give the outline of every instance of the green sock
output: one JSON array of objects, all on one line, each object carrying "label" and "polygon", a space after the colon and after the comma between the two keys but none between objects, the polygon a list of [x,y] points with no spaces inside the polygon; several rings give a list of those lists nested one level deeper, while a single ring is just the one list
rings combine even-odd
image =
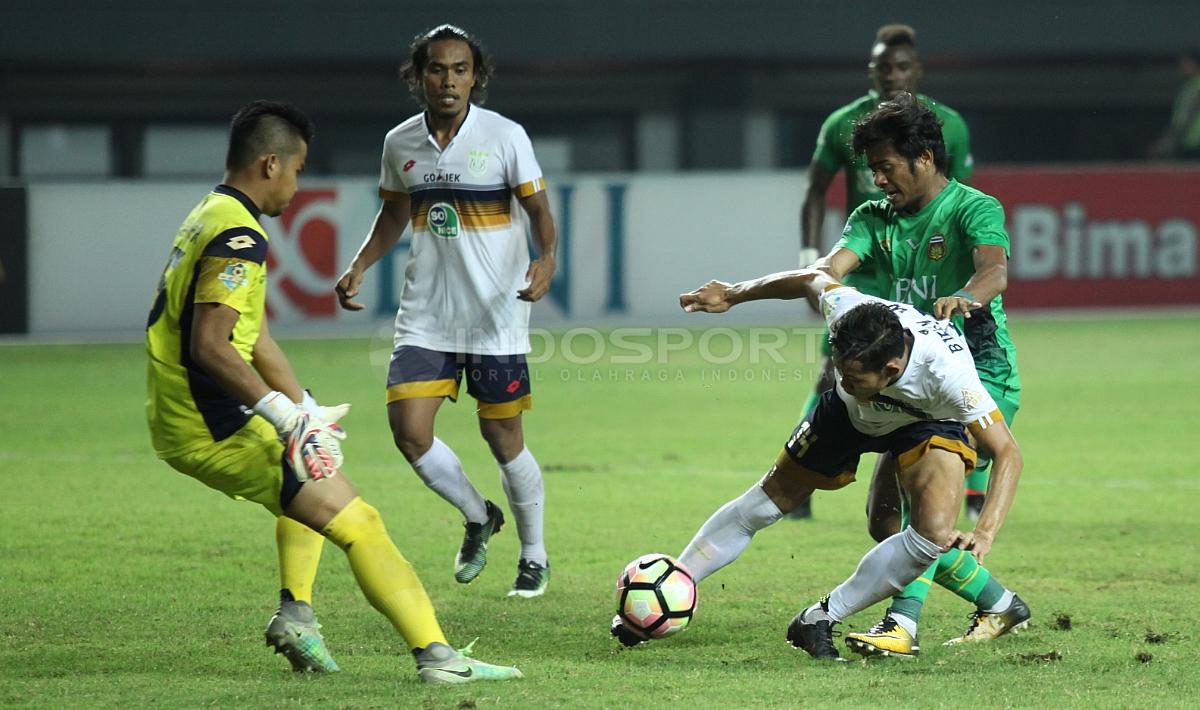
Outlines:
[{"label": "green sock", "polygon": [[976,466],[971,473],[966,476],[965,481],[965,488],[968,494],[981,495],[986,493],[989,477],[989,471],[990,459],[981,456],[978,460]]},{"label": "green sock", "polygon": [[[988,570],[977,562],[973,555],[963,550],[953,549],[941,554],[934,564],[893,598],[889,613],[900,614],[915,621],[919,621],[923,606],[931,588],[931,580],[982,609],[990,608],[998,602],[1005,590],[1002,584],[993,578]],[[902,529],[909,524],[909,510],[906,501],[902,501]]]},{"label": "green sock", "polygon": [[893,597],[888,613],[899,614],[915,621],[919,621],[923,607],[931,587],[931,581],[934,577],[934,573],[938,565],[937,561],[915,580],[908,585],[897,595]]}]

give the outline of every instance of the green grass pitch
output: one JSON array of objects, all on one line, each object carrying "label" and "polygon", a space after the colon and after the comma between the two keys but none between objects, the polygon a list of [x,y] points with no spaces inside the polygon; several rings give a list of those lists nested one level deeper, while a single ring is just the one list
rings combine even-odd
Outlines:
[{"label": "green grass pitch", "polygon": [[[143,418],[144,362],[140,345],[0,346],[0,457],[5,485],[0,553],[0,704],[39,706],[591,707],[877,706],[882,707],[1192,707],[1200,695],[1196,614],[1200,597],[1200,482],[1195,467],[1200,316],[1164,314],[1081,321],[1013,319],[1025,392],[1015,431],[1027,461],[1015,505],[987,565],[1030,603],[1035,614],[1029,631],[988,644],[947,649],[940,642],[965,630],[970,608],[948,592],[934,590],[921,625],[922,657],[821,665],[785,644],[784,629],[794,613],[845,578],[870,545],[863,516],[867,470],[846,490],[818,495],[813,522],[782,522],[760,534],[741,559],[703,583],[694,627],[668,641],[626,651],[608,637],[615,577],[629,559],[654,550],[676,555],[711,511],[758,480],[788,435],[811,384],[811,334],[790,337],[783,351],[789,362],[707,364],[696,346],[657,362],[625,364],[611,348],[591,363],[593,342],[578,339],[574,364],[560,353],[534,366],[535,409],[525,417],[528,443],[546,471],[548,544],[554,573],[547,596],[531,601],[504,598],[515,574],[517,538],[511,525],[493,540],[488,568],[472,586],[454,584],[451,564],[462,530],[457,513],[423,486],[392,447],[383,412],[383,339],[283,342],[301,378],[323,401],[351,401],[346,472],[383,515],[399,547],[417,567],[452,642],[462,645],[478,635],[477,656],[522,667],[525,681],[438,689],[420,685],[400,639],[359,594],[340,551],[327,544],[314,600],[329,645],[344,671],[329,677],[295,675],[263,645],[262,630],[274,607],[277,585],[272,519],[255,505],[235,503],[174,472],[152,456]],[[465,399],[442,409],[438,429],[487,496],[503,502],[499,479]],[[877,622],[882,606],[854,616],[845,628],[862,629]],[[707,340],[711,359],[727,360],[731,340]]]}]

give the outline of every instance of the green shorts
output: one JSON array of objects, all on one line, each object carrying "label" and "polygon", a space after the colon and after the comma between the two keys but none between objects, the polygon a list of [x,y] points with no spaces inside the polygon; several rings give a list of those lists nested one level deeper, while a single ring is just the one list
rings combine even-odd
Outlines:
[{"label": "green shorts", "polygon": [[[273,426],[261,417],[252,417],[242,428],[227,438],[200,449],[164,459],[173,468],[236,500],[243,500],[258,503],[277,516],[282,514],[281,496],[286,481],[282,459],[284,448]],[[286,477],[292,497],[300,486],[289,469]]]},{"label": "green shorts", "polygon": [[1012,388],[1006,384],[1001,384],[986,380],[982,380],[985,389],[992,397],[1004,418],[1007,425],[1011,428],[1020,406],[1020,390]]}]

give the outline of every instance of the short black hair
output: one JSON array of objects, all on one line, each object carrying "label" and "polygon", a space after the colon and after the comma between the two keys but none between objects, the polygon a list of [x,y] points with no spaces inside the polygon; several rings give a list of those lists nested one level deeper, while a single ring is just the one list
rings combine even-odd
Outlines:
[{"label": "short black hair", "polygon": [[903,356],[905,348],[904,330],[897,316],[887,304],[872,300],[852,308],[830,326],[830,344],[835,360],[848,360],[858,362],[865,371],[880,371],[889,360]]},{"label": "short black hair", "polygon": [[429,46],[432,42],[440,40],[458,40],[466,43],[472,52],[475,83],[471,90],[470,101],[477,105],[483,105],[486,100],[488,84],[495,71],[490,55],[479,40],[474,35],[459,27],[451,24],[442,24],[415,37],[410,46],[410,57],[400,70],[401,77],[406,83],[410,92],[419,105],[425,107],[426,103],[421,84],[421,77],[428,62]]},{"label": "short black hair", "polygon": [[315,134],[315,124],[300,109],[288,103],[264,100],[256,100],[242,107],[233,117],[230,124],[229,144],[226,161],[226,169],[232,171],[244,169],[260,157],[274,153],[283,156],[291,156],[298,148],[298,140],[309,144]]},{"label": "short black hair", "polygon": [[875,44],[883,44],[888,47],[904,45],[916,48],[916,42],[915,38],[916,34],[915,29],[908,25],[904,24],[889,24],[880,27],[877,32],[875,40]]},{"label": "short black hair", "polygon": [[935,166],[940,174],[947,171],[947,158],[941,122],[933,111],[908,92],[901,92],[858,120],[854,125],[852,133],[852,146],[856,155],[861,155],[874,146],[886,143],[890,144],[896,152],[908,160],[910,169],[914,169],[914,161],[928,151],[932,153]]}]

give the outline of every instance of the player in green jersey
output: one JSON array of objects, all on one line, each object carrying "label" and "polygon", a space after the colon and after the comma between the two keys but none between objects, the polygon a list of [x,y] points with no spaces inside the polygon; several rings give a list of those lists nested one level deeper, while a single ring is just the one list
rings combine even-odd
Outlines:
[{"label": "player in green jersey", "polygon": [[[885,199],[866,202],[850,215],[842,237],[820,266],[836,279],[864,264],[873,267],[887,290],[883,297],[910,304],[940,319],[952,318],[964,334],[981,380],[1010,425],[1019,406],[1020,387],[1014,346],[1008,334],[1001,294],[1006,289],[1009,246],[1002,207],[995,198],[946,177],[946,152],[937,114],[911,94],[901,93],[856,122],[852,139],[854,151],[865,158]],[[1005,605],[1000,586],[984,568],[968,570],[961,555],[951,551],[896,597],[884,620],[868,633],[848,634],[846,643],[862,654],[912,655],[918,647],[916,625],[932,579],[977,605],[976,619],[967,633],[951,642],[992,639],[1029,620],[1029,609],[1022,604]],[[869,527],[877,541],[894,533],[908,522],[895,478],[895,462],[883,455],[877,464],[868,503]],[[968,492],[985,492],[988,461],[983,461],[968,478]],[[975,535],[989,536],[990,521],[978,519]]]},{"label": "player in green jersey", "polygon": [[[822,252],[821,240],[826,208],[825,201],[828,190],[839,169],[846,172],[846,214],[869,200],[882,198],[883,194],[875,185],[864,157],[855,153],[850,145],[853,124],[881,103],[904,91],[914,92],[923,73],[915,42],[915,30],[908,25],[890,24],[879,28],[870,53],[868,72],[874,86],[868,93],[831,113],[822,125],[808,173],[808,185],[801,212],[801,244],[799,266],[806,267],[815,262]],[[921,95],[921,100],[931,107],[942,121],[948,164],[948,176],[964,182],[971,177],[973,163],[966,124],[955,110]],[[890,298],[868,264],[845,276],[845,283],[869,295]],[[816,403],[821,393],[833,386],[827,330],[822,339],[823,362],[817,383],[804,408],[805,416]],[[795,518],[811,518],[811,498],[789,516]]]}]

